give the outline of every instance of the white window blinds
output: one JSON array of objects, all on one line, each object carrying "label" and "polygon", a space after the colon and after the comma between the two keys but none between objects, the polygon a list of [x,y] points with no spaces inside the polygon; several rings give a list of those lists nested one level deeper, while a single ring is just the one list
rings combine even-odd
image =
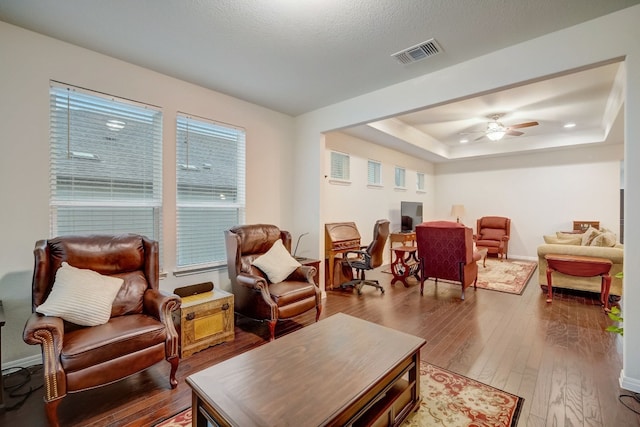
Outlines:
[{"label": "white window blinds", "polygon": [[162,173],[162,114],[157,108],[150,106],[53,83],[50,89],[50,185],[51,191],[50,204],[51,236],[81,233],[138,233],[161,242]]},{"label": "white window blinds", "polygon": [[425,177],[424,173],[417,172],[417,178],[416,187],[418,191],[424,191],[425,187]]},{"label": "white window blinds", "polygon": [[395,186],[398,188],[404,188],[406,187],[405,182],[405,177],[406,173],[404,168],[400,167],[395,167]]},{"label": "white window blinds", "polygon": [[188,270],[212,267],[226,264],[226,254],[224,231],[236,225],[244,223],[245,211],[245,130],[186,115],[177,115],[177,270]]},{"label": "white window blinds", "polygon": [[339,180],[350,180],[350,159],[349,155],[333,151],[331,153],[331,178]]},{"label": "white window blinds", "polygon": [[381,163],[373,160],[368,160],[368,185],[381,185]]}]

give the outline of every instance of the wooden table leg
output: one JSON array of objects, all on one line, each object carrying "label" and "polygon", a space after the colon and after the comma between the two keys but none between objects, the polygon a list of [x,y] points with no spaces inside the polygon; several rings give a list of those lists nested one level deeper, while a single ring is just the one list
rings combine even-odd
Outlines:
[{"label": "wooden table leg", "polygon": [[547,268],[546,274],[547,278],[547,289],[548,287],[547,293],[547,297],[546,302],[551,304],[552,300],[552,273],[554,270],[550,268]]},{"label": "wooden table leg", "polygon": [[604,308],[605,312],[610,312],[609,301],[609,296],[611,280],[611,276],[608,274],[602,274],[601,293],[601,303]]}]

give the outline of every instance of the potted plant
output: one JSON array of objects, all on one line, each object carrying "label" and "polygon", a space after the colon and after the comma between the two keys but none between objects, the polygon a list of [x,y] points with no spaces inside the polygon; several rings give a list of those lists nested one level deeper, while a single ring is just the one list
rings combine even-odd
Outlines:
[{"label": "potted plant", "polygon": [[[612,306],[610,311],[607,313],[609,318],[614,321],[619,323],[616,325],[608,326],[605,331],[616,333],[622,336],[624,335],[624,331],[621,325],[623,321],[623,317],[621,317],[621,309],[617,306]],[[623,278],[623,272],[620,272],[614,276],[618,278]]]}]

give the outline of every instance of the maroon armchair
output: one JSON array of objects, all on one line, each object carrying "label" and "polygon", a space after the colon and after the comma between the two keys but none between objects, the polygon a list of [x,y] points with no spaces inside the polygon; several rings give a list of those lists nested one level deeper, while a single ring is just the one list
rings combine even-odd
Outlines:
[{"label": "maroon armchair", "polygon": [[477,262],[481,257],[474,251],[473,244],[472,230],[459,223],[447,221],[433,221],[423,223],[416,226],[417,251],[421,267],[421,296],[423,292],[425,279],[433,278],[437,284],[438,279],[458,282],[462,285],[461,300],[465,299],[465,289],[472,283],[476,287],[478,269]]},{"label": "maroon armchair", "polygon": [[[171,364],[170,384],[173,389],[177,386],[176,373],[179,364],[178,337],[170,313],[179,308],[181,301],[179,297],[159,290],[158,242],[150,240],[143,236],[131,235],[106,235],[66,236],[37,242],[34,249],[35,265],[32,284],[32,313],[25,326],[23,338],[27,344],[41,345],[42,350],[45,391],[45,408],[50,425],[58,426],[57,407],[66,394],[90,389],[117,381],[149,367],[165,359]],[[57,273],[64,262],[77,269],[91,270],[118,282],[110,314],[108,302],[106,308],[107,322],[96,326],[81,326],[57,317],[40,314],[35,310],[51,296]],[[77,280],[81,287],[85,282]]]},{"label": "maroon armchair", "polygon": [[510,218],[495,216],[485,216],[477,220],[476,234],[473,236],[477,247],[487,248],[489,254],[496,254],[500,259],[504,258],[508,258],[508,245],[510,237],[510,228],[511,222]]},{"label": "maroon armchair", "polygon": [[255,260],[269,251],[277,240],[281,240],[287,252],[291,251],[291,234],[273,225],[263,224],[237,226],[225,232],[228,273],[234,298],[234,311],[255,320],[268,321],[271,342],[275,339],[275,328],[278,320],[292,318],[312,309],[316,309],[316,321],[318,321],[322,309],[321,298],[321,291],[313,278],[316,273],[316,268],[311,266],[299,266],[290,275],[280,282],[272,283],[264,272],[252,264]]}]

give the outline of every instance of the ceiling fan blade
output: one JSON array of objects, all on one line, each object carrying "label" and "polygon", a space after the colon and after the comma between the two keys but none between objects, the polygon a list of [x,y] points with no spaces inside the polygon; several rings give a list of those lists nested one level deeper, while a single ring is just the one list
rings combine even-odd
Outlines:
[{"label": "ceiling fan blade", "polygon": [[515,129],[529,127],[538,125],[540,124],[536,121],[531,121],[533,122],[527,122],[513,125],[508,127],[508,129]]},{"label": "ceiling fan blade", "polygon": [[475,139],[474,138],[474,142],[477,141],[478,141],[484,138],[486,135],[482,134],[484,135],[482,135],[479,137]]},{"label": "ceiling fan blade", "polygon": [[460,132],[457,134],[462,135],[468,135],[480,133],[485,132],[485,129],[482,129],[478,130],[473,130],[464,132]]},{"label": "ceiling fan blade", "polygon": [[524,134],[525,133],[518,131],[510,130],[506,132],[506,135],[515,136],[519,136]]}]

